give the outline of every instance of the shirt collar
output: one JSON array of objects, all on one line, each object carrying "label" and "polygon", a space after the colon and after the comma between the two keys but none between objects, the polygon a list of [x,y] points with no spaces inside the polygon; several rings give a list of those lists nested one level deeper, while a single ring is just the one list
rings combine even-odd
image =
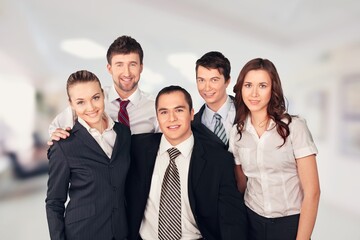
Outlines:
[{"label": "shirt collar", "polygon": [[194,139],[193,134],[187,139],[181,143],[175,146],[171,145],[163,134],[160,142],[159,153],[161,155],[166,153],[169,148],[175,147],[180,151],[182,155],[186,158],[191,155],[194,143]]},{"label": "shirt collar", "polygon": [[135,91],[135,92],[130,95],[127,99],[122,99],[118,94],[116,90],[114,85],[113,84],[109,91],[108,96],[108,98],[110,102],[117,101],[118,97],[119,98],[122,100],[128,100],[131,102],[128,104],[132,104],[136,106],[140,101],[141,99],[141,92],[138,86]]},{"label": "shirt collar", "polygon": [[[108,123],[107,125],[109,126],[103,131],[106,132],[112,130],[114,126],[114,121],[109,117],[107,113],[104,112],[104,114],[103,118],[106,118]],[[91,128],[82,118],[78,117],[78,121],[81,125],[85,127],[87,131],[91,133],[92,132],[97,131],[95,128]]]},{"label": "shirt collar", "polygon": [[[245,121],[245,126],[244,126],[246,130],[254,129],[254,127],[251,122],[251,118],[250,115],[248,115]],[[273,121],[270,117],[269,122],[269,124],[267,130],[269,130],[273,129],[276,125],[275,121]]]},{"label": "shirt collar", "polygon": [[[226,101],[217,112],[222,118],[224,121],[227,117],[227,115],[233,103],[232,99],[228,96],[227,97]],[[215,121],[214,118],[214,116],[215,112],[208,107],[205,103],[204,116],[207,122],[212,123],[210,122]]]}]

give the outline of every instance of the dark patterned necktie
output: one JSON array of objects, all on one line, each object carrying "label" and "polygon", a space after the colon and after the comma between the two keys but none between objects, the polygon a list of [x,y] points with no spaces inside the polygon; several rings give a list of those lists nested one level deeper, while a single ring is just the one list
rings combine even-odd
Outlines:
[{"label": "dark patterned necktie", "polygon": [[122,101],[120,98],[116,99],[120,102],[120,106],[118,114],[118,122],[123,124],[129,127],[130,126],[129,122],[129,118],[128,113],[126,108],[129,102],[131,101],[127,100]]},{"label": "dark patterned necktie", "polygon": [[175,162],[175,158],[181,153],[177,148],[171,148],[167,150],[170,157],[170,161],[165,173],[163,180],[161,191],[159,211],[159,219],[158,238],[161,240],[175,240],[180,239],[182,234],[181,225],[181,196],[180,179],[178,170]]},{"label": "dark patterned necktie", "polygon": [[221,121],[221,116],[217,113],[215,113],[214,116],[216,120],[214,129],[214,133],[219,137],[222,142],[226,145],[228,140],[227,139],[225,128],[222,122]]}]

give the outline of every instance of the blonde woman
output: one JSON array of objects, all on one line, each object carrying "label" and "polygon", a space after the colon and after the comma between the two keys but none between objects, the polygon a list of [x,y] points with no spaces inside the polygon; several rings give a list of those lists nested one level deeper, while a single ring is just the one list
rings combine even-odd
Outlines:
[{"label": "blonde woman", "polygon": [[67,82],[67,91],[70,106],[76,114],[77,118],[68,138],[54,141],[54,145],[50,147],[48,154],[49,162],[49,174],[46,207],[49,230],[51,239],[77,239],[82,240],[97,239],[127,239],[127,222],[126,218],[124,186],[130,162],[130,129],[124,125],[116,123],[104,112],[104,94],[99,80],[96,75],[86,70],[82,70],[71,74]]}]

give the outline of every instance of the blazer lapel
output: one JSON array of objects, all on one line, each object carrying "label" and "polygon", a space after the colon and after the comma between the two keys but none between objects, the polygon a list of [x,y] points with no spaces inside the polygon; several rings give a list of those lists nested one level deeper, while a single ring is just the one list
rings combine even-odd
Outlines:
[{"label": "blazer lapel", "polygon": [[204,155],[205,153],[203,147],[196,141],[196,137],[194,137],[194,145],[192,154],[190,162],[188,180],[188,191],[190,204],[192,209],[193,213],[195,213],[195,199],[194,192],[198,184],[200,178],[202,174],[204,168],[206,164],[206,160]]},{"label": "blazer lapel", "polygon": [[[112,162],[113,160],[122,150],[120,147],[122,145],[123,141],[125,141],[123,132],[121,132],[121,131],[116,124],[115,124],[113,128],[116,133],[116,137],[112,153],[110,161]],[[127,139],[130,140],[130,139],[131,138]]]},{"label": "blazer lapel", "polygon": [[146,185],[146,189],[150,190],[150,186],[152,178],[154,167],[157,155],[158,150],[160,145],[160,142],[162,134],[156,134],[154,138],[154,140],[149,143],[149,147],[147,151],[145,152],[144,153],[144,158],[146,161],[146,169],[145,173]]},{"label": "blazer lapel", "polygon": [[205,109],[205,103],[201,108],[197,114],[195,114],[194,119],[192,123],[192,125],[195,131],[199,133],[200,135],[204,135],[204,140],[218,143],[226,148],[225,144],[221,141],[219,137],[214,134],[216,133],[213,132],[204,125],[201,121],[201,119]]},{"label": "blazer lapel", "polygon": [[88,133],[86,129],[76,120],[76,121],[71,134],[75,134],[85,145],[89,147],[89,148],[94,154],[94,152],[98,154],[100,153],[103,156],[98,158],[93,158],[95,162],[96,161],[102,163],[109,163],[108,159],[109,159],[105,152],[103,150],[93,137],[92,137],[90,133]]}]

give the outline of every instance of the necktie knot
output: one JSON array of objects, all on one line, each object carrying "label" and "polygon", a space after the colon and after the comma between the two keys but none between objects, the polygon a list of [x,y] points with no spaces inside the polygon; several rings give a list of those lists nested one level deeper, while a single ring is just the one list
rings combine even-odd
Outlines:
[{"label": "necktie knot", "polygon": [[180,154],[181,153],[177,148],[173,147],[174,148],[169,148],[167,151],[170,157],[170,161],[172,161],[176,159]]},{"label": "necktie knot", "polygon": [[216,113],[215,112],[214,117],[216,120],[217,121],[221,121],[221,117],[222,118],[220,114]]},{"label": "necktie knot", "polygon": [[120,108],[126,108],[130,101],[128,100],[121,100],[119,97],[118,101],[120,102]]}]

